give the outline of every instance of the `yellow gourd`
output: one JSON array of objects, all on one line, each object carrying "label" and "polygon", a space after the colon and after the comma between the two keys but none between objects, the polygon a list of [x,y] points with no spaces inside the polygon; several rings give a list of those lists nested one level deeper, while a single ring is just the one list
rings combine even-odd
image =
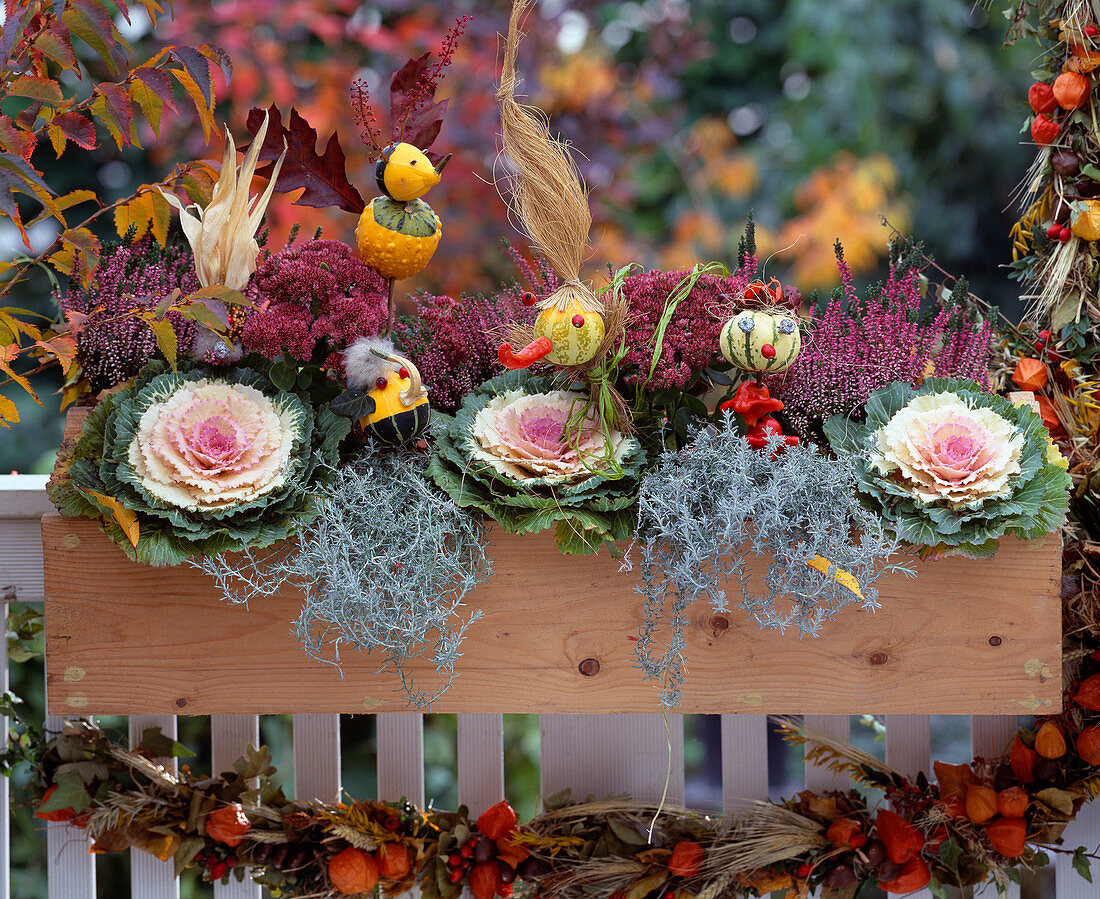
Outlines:
[{"label": "yellow gourd", "polygon": [[797,316],[789,311],[775,312],[760,310],[745,310],[738,313],[726,323],[720,334],[720,351],[727,361],[742,370],[756,372],[777,372],[785,370],[794,362],[800,350],[801,342]]},{"label": "yellow gourd", "polygon": [[566,295],[565,301],[541,310],[536,319],[534,326],[535,337],[546,337],[551,341],[553,348],[545,358],[548,362],[563,366],[583,365],[593,359],[605,335],[605,321],[600,311],[587,307],[573,295]]}]

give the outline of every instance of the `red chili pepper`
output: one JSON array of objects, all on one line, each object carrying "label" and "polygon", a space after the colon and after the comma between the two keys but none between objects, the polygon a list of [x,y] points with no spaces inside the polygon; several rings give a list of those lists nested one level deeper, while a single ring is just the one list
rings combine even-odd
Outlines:
[{"label": "red chili pepper", "polygon": [[509,343],[502,344],[498,349],[498,359],[503,366],[509,369],[515,370],[527,368],[547,355],[552,351],[553,347],[552,341],[546,337],[539,337],[517,353],[513,351]]},{"label": "red chili pepper", "polygon": [[778,446],[770,458],[774,460],[785,446],[797,446],[800,442],[800,437],[782,434],[782,427],[776,419],[767,416],[762,422],[751,429],[745,437],[746,442],[755,449],[762,450],[768,446],[768,436],[773,435],[783,435],[783,445]]}]

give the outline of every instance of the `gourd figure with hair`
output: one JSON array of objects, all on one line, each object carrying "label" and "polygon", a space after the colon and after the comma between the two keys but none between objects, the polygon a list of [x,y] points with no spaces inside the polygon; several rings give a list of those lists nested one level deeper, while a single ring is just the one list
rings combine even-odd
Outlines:
[{"label": "gourd figure with hair", "polygon": [[591,219],[586,192],[579,173],[565,146],[551,136],[546,120],[539,111],[519,104],[515,98],[517,85],[516,56],[521,34],[519,24],[527,3],[519,0],[513,4],[498,94],[504,151],[515,165],[515,172],[510,178],[510,209],[535,248],[544,256],[561,282],[558,288],[542,299],[527,295],[524,301],[540,309],[533,324],[515,325],[497,352],[502,366],[515,371],[539,363],[555,367],[569,381],[586,381],[589,389],[589,401],[575,418],[581,428],[590,415],[606,430],[630,431],[630,420],[624,402],[612,386],[614,369],[625,350],[624,335],[627,307],[621,292],[609,289],[597,294],[579,275],[587,251]]},{"label": "gourd figure with hair", "polygon": [[770,437],[781,436],[783,441],[774,451],[781,451],[782,447],[798,445],[799,437],[783,434],[781,423],[769,414],[784,409],[782,401],[771,397],[768,388],[761,381],[762,374],[784,372],[796,359],[801,347],[797,293],[788,293],[776,278],[766,282],[756,280],[747,285],[736,304],[740,307],[729,319],[720,332],[719,349],[724,358],[741,371],[755,375],[755,380],[746,380],[739,385],[733,399],[720,404],[720,410],[731,410],[741,415],[749,429],[745,439],[750,445],[759,450],[766,448]]}]

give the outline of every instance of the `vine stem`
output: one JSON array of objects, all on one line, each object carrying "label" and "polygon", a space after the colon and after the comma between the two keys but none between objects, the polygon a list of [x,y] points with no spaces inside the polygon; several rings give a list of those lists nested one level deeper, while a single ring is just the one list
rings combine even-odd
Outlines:
[{"label": "vine stem", "polygon": [[388,295],[387,302],[387,326],[386,330],[392,339],[395,324],[396,314],[395,289],[395,278],[391,277],[386,279]]}]

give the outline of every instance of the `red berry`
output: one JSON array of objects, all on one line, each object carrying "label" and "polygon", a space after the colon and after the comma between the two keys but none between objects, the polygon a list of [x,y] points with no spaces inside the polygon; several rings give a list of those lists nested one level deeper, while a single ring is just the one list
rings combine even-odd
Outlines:
[{"label": "red berry", "polygon": [[409,373],[407,369],[403,365],[399,370],[398,374],[400,379],[409,379]]},{"label": "red berry", "polygon": [[1100,29],[1095,25],[1089,25],[1083,27],[1083,32],[1086,36],[1091,37],[1095,37],[1100,35]]},{"label": "red berry", "polygon": [[536,299],[533,293],[528,291],[523,293],[522,301],[525,306],[530,306],[535,305]]},{"label": "red berry", "polygon": [[764,344],[760,351],[762,356],[767,359],[773,359],[776,355],[776,351],[773,345],[769,344]]},{"label": "red berry", "polygon": [[1055,222],[1046,229],[1046,234],[1048,238],[1054,239],[1058,238],[1063,226]]},{"label": "red berry", "polygon": [[455,868],[450,871],[449,879],[451,883],[458,883],[464,878],[464,873],[461,869]]},{"label": "red berry", "polygon": [[448,857],[447,864],[453,868],[462,865],[462,859],[461,855],[457,854],[452,854]]},{"label": "red berry", "polygon": [[1051,333],[1048,329],[1044,329],[1038,332],[1038,337],[1045,342],[1050,339]]},{"label": "red berry", "polygon": [[236,866],[238,863],[238,858],[234,855],[228,855],[225,860],[226,865],[231,868]]},{"label": "red berry", "polygon": [[1072,234],[1071,230],[1067,227],[1063,227],[1060,231],[1058,237],[1060,241],[1064,243],[1069,241]]},{"label": "red berry", "polygon": [[470,858],[473,854],[473,847],[468,843],[461,847],[460,854],[461,858],[466,859]]},{"label": "red berry", "polygon": [[811,874],[814,868],[808,863],[802,863],[798,868],[795,875],[800,879],[807,879]]},{"label": "red berry", "polygon": [[384,822],[384,828],[389,831],[396,831],[400,822],[396,816],[388,816]]},{"label": "red berry", "polygon": [[582,314],[578,313],[573,316],[571,321],[574,326],[575,327],[579,328],[583,326],[585,322],[585,318]]},{"label": "red berry", "polygon": [[376,380],[376,388],[380,390],[386,388],[388,381],[385,377],[380,376]]}]

